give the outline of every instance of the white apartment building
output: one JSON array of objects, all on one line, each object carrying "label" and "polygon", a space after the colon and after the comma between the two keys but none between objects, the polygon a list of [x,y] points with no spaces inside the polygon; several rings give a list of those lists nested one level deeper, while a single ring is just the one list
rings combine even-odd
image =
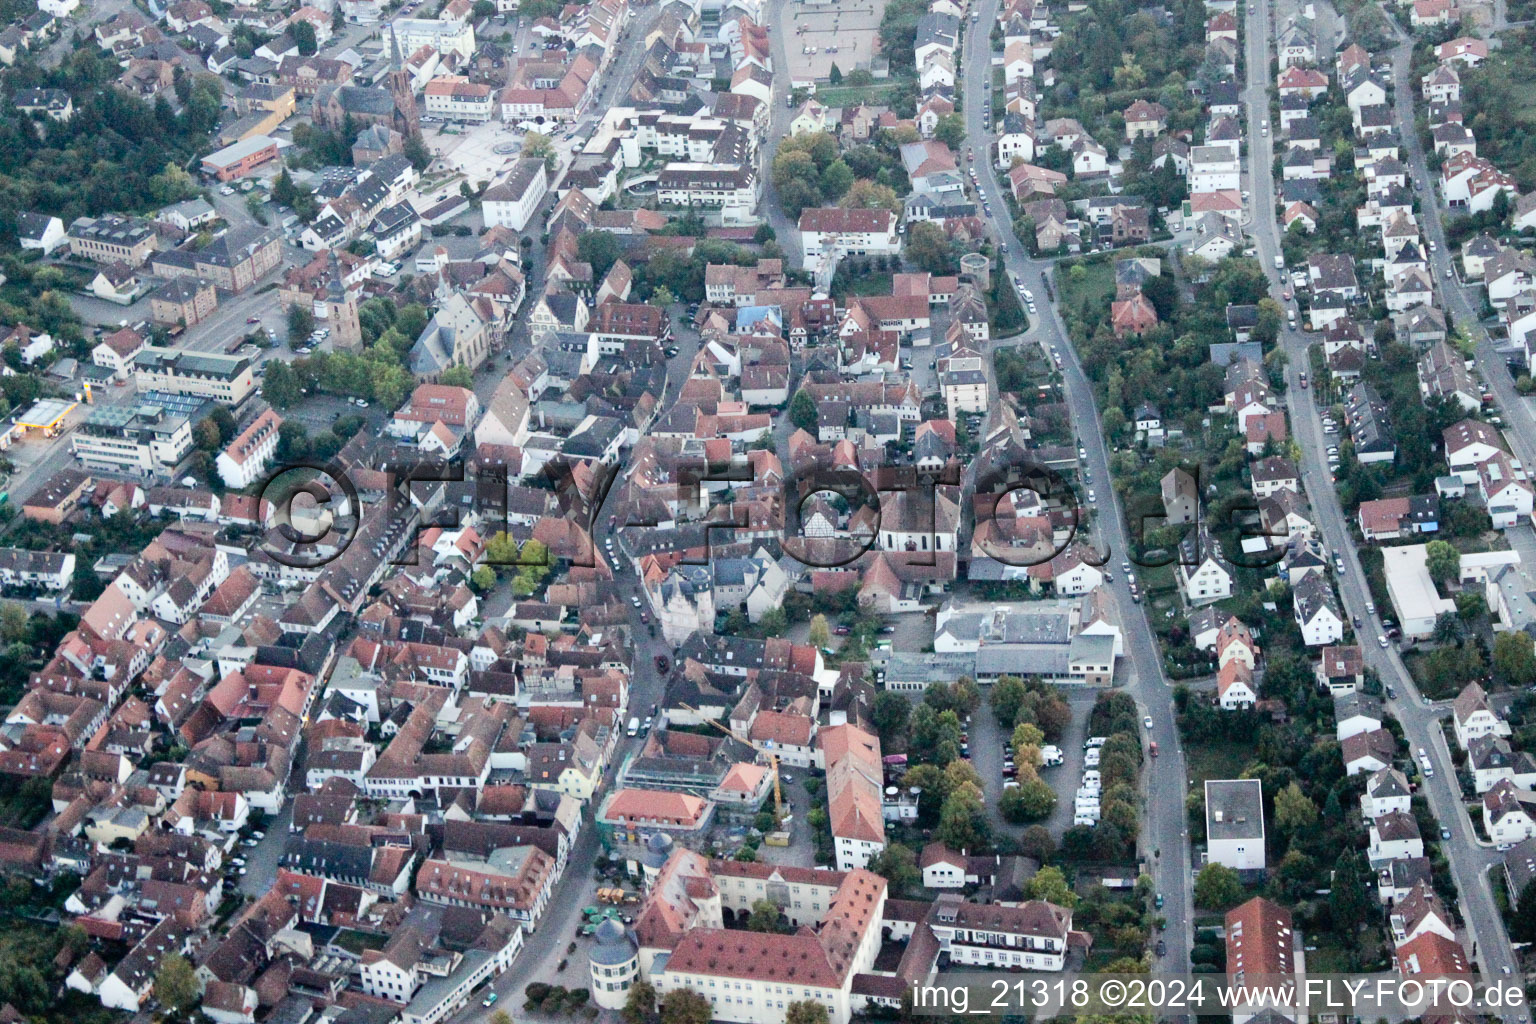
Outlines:
[{"label": "white apartment building", "polygon": [[270,464],[277,447],[282,419],[274,410],[269,409],[253,421],[216,459],[216,467],[224,484],[233,489],[243,489],[258,480]]}]

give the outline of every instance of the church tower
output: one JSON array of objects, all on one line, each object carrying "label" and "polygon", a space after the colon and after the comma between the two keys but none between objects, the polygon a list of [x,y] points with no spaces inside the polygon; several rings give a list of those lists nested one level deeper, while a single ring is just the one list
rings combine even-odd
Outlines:
[{"label": "church tower", "polygon": [[329,282],[325,301],[326,321],[332,333],[331,339],[337,349],[356,350],[361,348],[362,342],[360,323],[356,299],[345,287],[343,275],[335,248],[330,250],[329,267]]},{"label": "church tower", "polygon": [[395,29],[390,26],[391,68],[386,80],[386,86],[394,101],[395,109],[395,128],[408,138],[420,136],[419,119],[410,74],[406,68]]}]

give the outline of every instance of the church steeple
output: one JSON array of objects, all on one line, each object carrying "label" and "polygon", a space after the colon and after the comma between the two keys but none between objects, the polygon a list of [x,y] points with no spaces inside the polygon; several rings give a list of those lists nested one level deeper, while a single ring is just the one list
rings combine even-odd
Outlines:
[{"label": "church steeple", "polygon": [[336,250],[333,248],[329,250],[329,277],[327,301],[334,303],[344,302],[346,298],[341,268]]},{"label": "church steeple", "polygon": [[332,343],[337,349],[352,351],[361,348],[362,340],[357,302],[353,294],[346,289],[337,250],[332,248],[329,254],[328,268],[329,278],[324,303],[327,321],[332,333]]},{"label": "church steeple", "polygon": [[387,76],[387,88],[393,98],[396,110],[395,128],[408,137],[419,137],[420,129],[410,71],[406,68],[395,27],[390,25],[390,60],[391,68]]}]

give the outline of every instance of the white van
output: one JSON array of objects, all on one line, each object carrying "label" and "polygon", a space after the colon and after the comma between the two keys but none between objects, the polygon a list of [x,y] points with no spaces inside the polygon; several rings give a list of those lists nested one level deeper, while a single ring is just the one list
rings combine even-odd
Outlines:
[{"label": "white van", "polygon": [[1081,815],[1075,815],[1073,822],[1074,826],[1085,826],[1092,827],[1097,824],[1097,819],[1089,816]]},{"label": "white van", "polygon": [[627,732],[628,737],[637,737],[640,726],[640,719],[637,717],[633,717],[628,721]]},{"label": "white van", "polygon": [[1064,753],[1057,747],[1053,745],[1047,745],[1040,749],[1041,766],[1046,767],[1051,767],[1061,765],[1064,761]]},{"label": "white van", "polygon": [[1084,744],[1084,750],[1101,747],[1106,743],[1106,737],[1100,736],[1095,736],[1087,739]]},{"label": "white van", "polygon": [[1100,762],[1100,748],[1091,748],[1085,754],[1084,764],[1088,767],[1097,767]]}]

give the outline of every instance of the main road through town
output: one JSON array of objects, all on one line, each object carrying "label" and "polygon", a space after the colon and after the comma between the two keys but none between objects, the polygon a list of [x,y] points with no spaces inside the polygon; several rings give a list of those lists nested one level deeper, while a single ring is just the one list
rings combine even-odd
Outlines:
[{"label": "main road through town", "polygon": [[[1098,542],[1113,565],[1129,557],[1121,501],[1110,482],[1108,454],[1090,384],[1073,350],[1057,310],[1046,298],[1044,283],[1055,261],[1032,259],[1013,232],[993,162],[989,123],[991,119],[991,44],[988,29],[997,23],[999,0],[978,0],[979,21],[968,22],[963,51],[964,114],[967,138],[975,143],[977,179],[996,212],[988,218],[997,237],[1007,244],[1009,252],[1001,262],[1040,302],[1025,344],[1037,342],[1060,353],[1065,400],[1086,456],[1084,464],[1100,483],[1093,506],[1098,525]],[[1145,797],[1141,844],[1147,870],[1164,899],[1166,956],[1153,961],[1154,970],[1182,971],[1186,968],[1192,939],[1192,886],[1185,801],[1188,777],[1175,722],[1172,690],[1162,671],[1161,656],[1142,605],[1133,602],[1123,573],[1111,571],[1116,580],[1110,586],[1122,616],[1129,691],[1152,724],[1146,739],[1159,743],[1160,758],[1144,763]]]}]

